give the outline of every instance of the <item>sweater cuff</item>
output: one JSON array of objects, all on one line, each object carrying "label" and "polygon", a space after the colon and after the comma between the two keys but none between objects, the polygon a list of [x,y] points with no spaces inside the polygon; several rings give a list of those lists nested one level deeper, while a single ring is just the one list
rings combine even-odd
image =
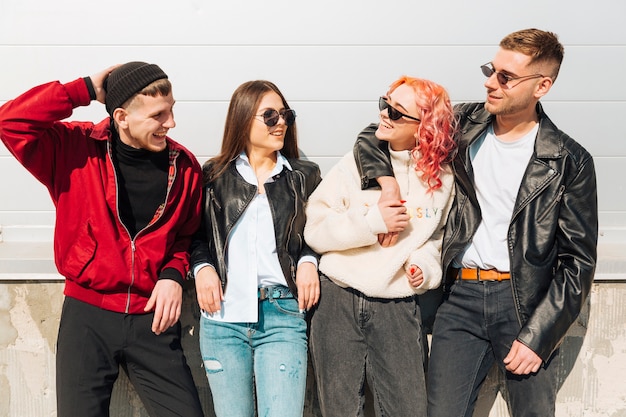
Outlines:
[{"label": "sweater cuff", "polygon": [[365,219],[370,229],[371,233],[377,235],[383,233],[388,233],[387,227],[380,211],[377,205],[373,205],[369,207],[368,211],[365,216]]},{"label": "sweater cuff", "polygon": [[165,279],[169,279],[174,281],[178,283],[182,287],[184,283],[184,281],[183,277],[177,269],[173,268],[164,268],[166,269],[162,270],[159,276],[159,280]]}]

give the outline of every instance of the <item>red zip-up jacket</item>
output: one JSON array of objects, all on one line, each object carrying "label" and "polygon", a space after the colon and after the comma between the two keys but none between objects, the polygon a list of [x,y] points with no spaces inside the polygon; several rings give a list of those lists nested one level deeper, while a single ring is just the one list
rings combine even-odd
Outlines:
[{"label": "red zip-up jacket", "polygon": [[135,314],[142,314],[162,270],[172,267],[185,277],[188,270],[188,249],[193,235],[200,225],[202,182],[201,169],[195,157],[185,148],[167,137],[170,161],[166,201],[160,206],[151,222],[132,239],[120,219],[116,175],[112,161],[110,118],[96,124],[89,122],[60,122],[71,116],[74,108],[89,105],[91,100],[86,80],[78,79],[66,84],[52,82],[34,88],[0,107],[0,138],[19,162],[47,187],[56,208],[56,220],[54,242],[55,263],[60,274],[66,278],[64,294],[107,310]]}]

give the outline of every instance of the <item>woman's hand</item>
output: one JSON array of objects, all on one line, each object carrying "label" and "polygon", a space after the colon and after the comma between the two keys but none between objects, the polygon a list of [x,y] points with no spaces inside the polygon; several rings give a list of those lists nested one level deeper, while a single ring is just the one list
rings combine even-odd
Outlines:
[{"label": "woman's hand", "polygon": [[309,310],[319,301],[320,293],[320,282],[317,267],[312,262],[302,262],[298,267],[296,273],[296,283],[298,294],[298,301],[300,311]]},{"label": "woman's hand", "polygon": [[422,270],[416,264],[411,264],[406,271],[406,273],[409,283],[412,287],[416,288],[423,284],[424,278]]},{"label": "woman's hand", "polygon": [[195,277],[195,283],[198,303],[201,309],[210,314],[215,313],[220,311],[223,295],[221,282],[217,273],[213,267],[209,266],[205,266],[199,270]]}]

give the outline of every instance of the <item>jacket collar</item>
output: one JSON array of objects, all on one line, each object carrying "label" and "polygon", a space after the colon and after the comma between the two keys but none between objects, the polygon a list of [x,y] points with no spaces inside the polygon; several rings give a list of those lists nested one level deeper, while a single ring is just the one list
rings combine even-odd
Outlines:
[{"label": "jacket collar", "polygon": [[[467,120],[463,122],[458,143],[458,153],[452,164],[455,172],[456,182],[459,187],[463,188],[470,200],[475,206],[479,207],[472,180],[473,175],[470,157],[469,146],[483,134],[493,120],[493,115],[484,109],[484,103],[473,106],[465,116]],[[562,157],[563,149],[563,142],[560,136],[560,132],[544,112],[541,104],[537,103],[536,109],[539,119],[539,127],[535,144],[533,159],[554,160]]]},{"label": "jacket collar", "polygon": [[[536,110],[539,120],[539,129],[535,146],[535,154],[538,159],[557,159],[562,157],[563,147],[562,141],[559,136],[559,130],[545,113],[539,101],[536,106]],[[462,131],[463,137],[468,138],[459,142],[459,152],[465,155],[466,148],[478,138],[487,128],[493,122],[493,115],[484,109],[484,105],[480,105],[475,107],[471,113],[466,116],[471,123]]]},{"label": "jacket collar", "polygon": [[563,155],[563,142],[561,138],[559,130],[544,112],[540,102],[537,105],[537,111],[539,115],[539,130],[536,143],[535,144],[535,151],[537,158],[544,159],[560,159]]},{"label": "jacket collar", "polygon": [[106,118],[94,126],[92,131],[90,135],[91,139],[102,141],[106,141],[112,138],[112,131],[111,120],[110,118]]}]

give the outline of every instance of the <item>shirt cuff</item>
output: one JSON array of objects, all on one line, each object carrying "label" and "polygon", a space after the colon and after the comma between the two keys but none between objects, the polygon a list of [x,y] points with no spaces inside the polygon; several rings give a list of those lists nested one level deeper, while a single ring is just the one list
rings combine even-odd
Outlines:
[{"label": "shirt cuff", "polygon": [[193,269],[193,277],[195,278],[200,270],[201,269],[208,266],[214,269],[215,269],[214,266],[208,263],[202,263],[195,265]]},{"label": "shirt cuff", "polygon": [[316,257],[311,255],[304,255],[298,262],[298,267],[304,262],[309,262],[314,264],[316,268],[318,267],[318,263]]}]

